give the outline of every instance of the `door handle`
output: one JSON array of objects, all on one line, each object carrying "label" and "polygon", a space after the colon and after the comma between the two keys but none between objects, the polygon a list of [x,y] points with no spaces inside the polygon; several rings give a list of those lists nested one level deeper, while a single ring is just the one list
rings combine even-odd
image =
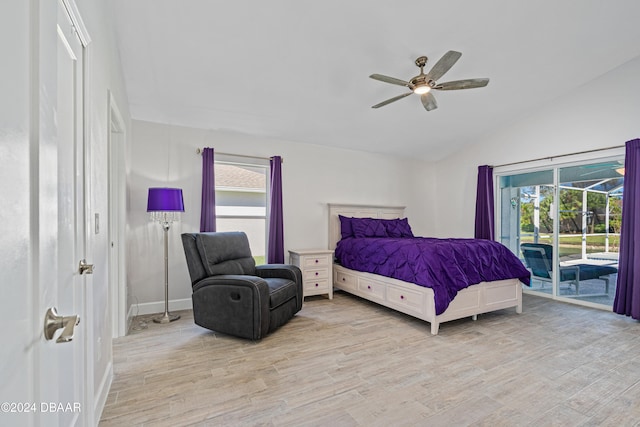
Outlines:
[{"label": "door handle", "polygon": [[78,272],[79,270],[80,275],[85,274],[93,274],[94,265],[92,264],[88,264],[85,259],[81,259],[79,263],[79,267]]},{"label": "door handle", "polygon": [[81,318],[77,315],[65,316],[58,315],[56,307],[51,307],[46,311],[44,322],[44,331],[45,339],[49,340],[53,339],[55,332],[59,329],[64,329],[56,341],[57,343],[70,342],[73,338],[75,326],[79,324]]}]

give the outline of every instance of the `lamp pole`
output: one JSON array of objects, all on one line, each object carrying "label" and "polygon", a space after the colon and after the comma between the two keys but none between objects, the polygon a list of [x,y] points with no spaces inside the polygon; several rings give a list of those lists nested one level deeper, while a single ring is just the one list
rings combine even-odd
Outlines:
[{"label": "lamp pole", "polygon": [[154,322],[163,324],[171,322],[179,319],[181,315],[170,314],[168,308],[168,241],[168,232],[171,224],[169,220],[165,217],[161,223],[164,231],[164,271],[165,293],[165,309],[164,314],[153,319]]}]

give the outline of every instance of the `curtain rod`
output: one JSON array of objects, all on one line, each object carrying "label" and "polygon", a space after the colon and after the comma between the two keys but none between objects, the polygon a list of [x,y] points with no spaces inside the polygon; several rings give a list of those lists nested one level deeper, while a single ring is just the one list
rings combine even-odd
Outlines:
[{"label": "curtain rod", "polygon": [[[247,158],[257,159],[270,160],[274,158],[272,157],[267,157],[253,156],[237,154],[214,151],[215,154],[225,155],[238,157]],[[203,149],[199,148],[196,149],[196,154],[201,155],[203,151]],[[281,163],[284,163],[284,159],[282,157],[281,159]]]},{"label": "curtain rod", "polygon": [[578,152],[566,154],[562,154],[554,156],[545,157],[528,160],[521,161],[502,164],[490,166],[493,168],[500,167],[509,166],[527,163],[544,160],[552,160],[558,158],[590,153],[620,148],[624,148],[626,145],[619,145],[617,146],[613,146],[604,148],[589,150]]}]

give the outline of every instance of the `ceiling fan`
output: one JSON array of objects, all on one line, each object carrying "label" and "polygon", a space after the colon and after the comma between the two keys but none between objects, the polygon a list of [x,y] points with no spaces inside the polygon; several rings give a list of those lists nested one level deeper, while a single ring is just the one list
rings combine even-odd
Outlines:
[{"label": "ceiling fan", "polygon": [[486,86],[489,82],[488,78],[469,79],[453,81],[441,83],[436,82],[458,61],[462,54],[456,51],[447,51],[426,75],[424,69],[428,59],[425,55],[416,59],[415,63],[420,69],[420,74],[407,81],[379,74],[371,74],[370,78],[384,82],[409,88],[410,92],[399,95],[372,106],[372,108],[379,108],[415,93],[420,95],[423,106],[428,112],[437,108],[437,102],[431,90],[454,90],[476,88]]}]

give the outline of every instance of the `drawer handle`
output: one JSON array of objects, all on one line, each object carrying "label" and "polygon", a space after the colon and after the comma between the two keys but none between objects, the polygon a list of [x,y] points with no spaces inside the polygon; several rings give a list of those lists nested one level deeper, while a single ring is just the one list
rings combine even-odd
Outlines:
[{"label": "drawer handle", "polygon": [[371,287],[369,284],[367,287],[370,291]]},{"label": "drawer handle", "polygon": [[401,294],[400,299],[404,299],[404,295],[402,295]]},{"label": "drawer handle", "polygon": [[343,281],[347,280],[343,277],[342,280]]},{"label": "drawer handle", "polygon": [[315,275],[317,276],[320,274],[317,272],[315,272]]},{"label": "drawer handle", "polygon": [[316,258],[315,263],[318,263],[320,261],[317,259]]},{"label": "drawer handle", "polygon": [[319,285],[320,284],[316,283],[315,286],[318,287]]}]

